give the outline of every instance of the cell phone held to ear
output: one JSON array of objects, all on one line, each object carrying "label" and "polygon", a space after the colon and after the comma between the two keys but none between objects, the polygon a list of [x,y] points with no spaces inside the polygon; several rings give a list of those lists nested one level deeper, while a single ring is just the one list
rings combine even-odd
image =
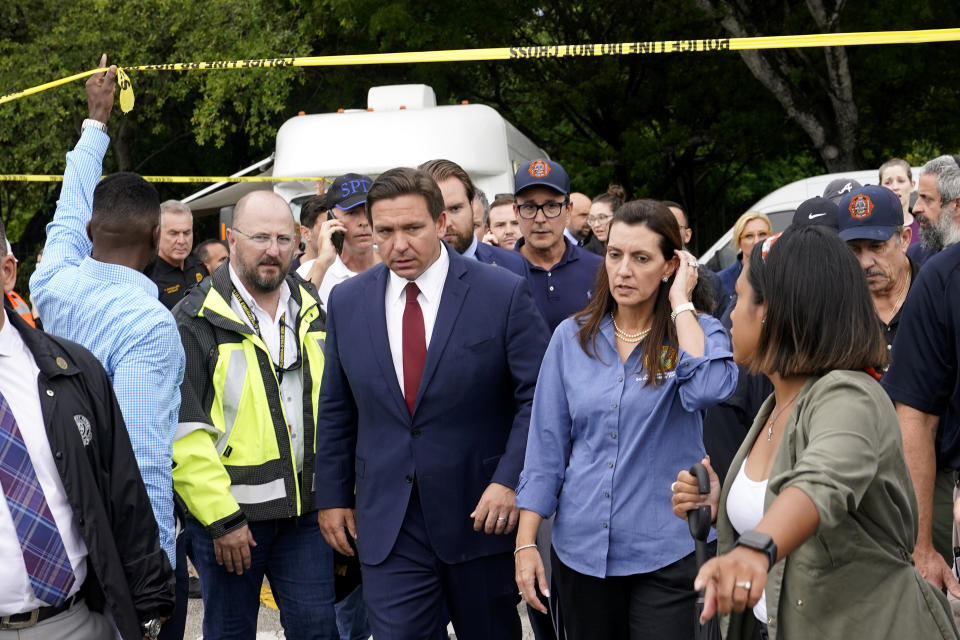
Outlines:
[{"label": "cell phone held to ear", "polygon": [[[345,234],[342,230],[332,233],[331,240],[336,250],[338,255],[342,254],[342,251]],[[328,210],[328,219],[332,220],[333,219],[337,219],[332,210]]]}]

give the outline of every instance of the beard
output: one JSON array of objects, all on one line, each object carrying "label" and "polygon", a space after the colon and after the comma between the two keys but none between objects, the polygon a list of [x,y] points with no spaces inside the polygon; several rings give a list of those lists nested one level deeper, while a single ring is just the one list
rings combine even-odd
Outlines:
[{"label": "beard", "polygon": [[[276,290],[284,281],[290,265],[289,261],[285,266],[280,259],[265,257],[253,265],[239,259],[235,265],[238,275],[248,289],[261,293],[268,293]],[[280,269],[277,275],[273,277],[267,277],[260,274],[258,270],[259,266],[276,266]]]},{"label": "beard", "polygon": [[[938,252],[944,248],[943,240],[943,236],[939,228],[939,221],[937,225],[931,224],[924,220],[920,225],[920,231],[921,245],[923,248]],[[943,218],[941,213],[941,220]]]},{"label": "beard", "polygon": [[960,242],[960,225],[955,221],[954,217],[956,213],[955,209],[944,207],[941,212],[940,217],[936,225],[937,230],[939,234],[942,248],[948,247]]},{"label": "beard", "polygon": [[452,237],[445,238],[457,253],[462,254],[470,247],[475,237],[472,230],[467,234],[461,234],[460,232],[451,229],[453,233]]}]

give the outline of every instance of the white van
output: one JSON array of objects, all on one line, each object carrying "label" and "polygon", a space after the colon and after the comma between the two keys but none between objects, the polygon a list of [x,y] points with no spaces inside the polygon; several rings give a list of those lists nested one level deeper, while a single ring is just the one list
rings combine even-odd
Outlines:
[{"label": "white van", "polygon": [[[784,230],[791,223],[794,212],[801,202],[816,196],[822,196],[824,190],[831,181],[841,178],[850,178],[864,185],[878,183],[878,170],[863,170],[820,175],[793,182],[779,188],[763,197],[748,209],[763,212],[769,217],[774,233]],[[733,245],[733,229],[732,227],[699,257],[699,261],[712,269],[718,270],[733,263],[736,257]],[[915,180],[919,175],[921,168],[915,167],[911,169]]]},{"label": "white van", "polygon": [[[478,104],[437,105],[434,90],[427,85],[394,85],[369,88],[366,109],[340,110],[334,113],[300,115],[285,122],[278,131],[272,168],[259,174],[281,177],[323,177],[330,180],[349,171],[375,177],[387,169],[399,166],[414,167],[430,159],[445,158],[460,164],[491,201],[497,193],[512,193],[514,173],[521,164],[537,158],[548,158],[547,154],[491,107]],[[195,211],[222,207],[235,202],[244,193],[258,187],[248,184],[234,185],[214,191],[208,188],[185,199]],[[300,203],[319,191],[315,181],[274,182],[272,189],[290,202],[298,219]],[[264,168],[255,164],[251,171]]]}]

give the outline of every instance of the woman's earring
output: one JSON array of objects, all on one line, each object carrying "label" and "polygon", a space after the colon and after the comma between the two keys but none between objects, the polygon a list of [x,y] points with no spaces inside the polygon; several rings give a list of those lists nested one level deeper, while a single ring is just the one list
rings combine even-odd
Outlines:
[{"label": "woman's earring", "polygon": [[764,325],[765,325],[766,318],[764,318],[766,317],[762,318],[761,324]]},{"label": "woman's earring", "polygon": [[662,278],[662,282],[666,283],[670,279],[666,276]]}]

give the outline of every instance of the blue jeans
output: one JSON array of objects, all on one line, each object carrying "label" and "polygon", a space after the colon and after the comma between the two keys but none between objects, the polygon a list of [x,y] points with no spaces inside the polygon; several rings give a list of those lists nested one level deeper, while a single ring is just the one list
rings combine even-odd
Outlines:
[{"label": "blue jeans", "polygon": [[353,592],[335,605],[336,618],[340,636],[340,640],[367,640],[371,634],[366,608],[363,598],[363,588],[360,584]]},{"label": "blue jeans", "polygon": [[316,511],[298,517],[248,523],[257,546],[251,548],[251,568],[238,576],[217,564],[212,539],[200,523],[193,519],[188,520],[195,566],[200,576],[204,608],[203,631],[204,640],[254,640],[256,634],[260,592],[264,575],[268,580],[280,612],[281,623],[287,640],[339,640],[334,613],[333,553],[323,538],[318,525]]}]

